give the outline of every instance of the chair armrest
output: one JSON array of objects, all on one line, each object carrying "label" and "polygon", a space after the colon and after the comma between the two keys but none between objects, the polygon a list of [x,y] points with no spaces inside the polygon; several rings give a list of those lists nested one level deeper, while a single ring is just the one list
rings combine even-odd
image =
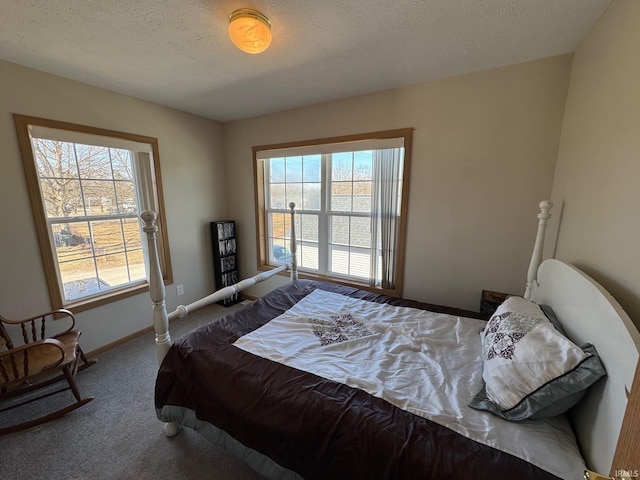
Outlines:
[{"label": "chair armrest", "polygon": [[[0,316],[0,322],[9,325],[15,325],[20,327],[22,332],[23,342],[26,344],[46,339],[44,338],[63,335],[73,330],[76,322],[74,314],[70,311],[66,309],[57,309],[51,311],[39,314],[29,318],[18,320],[11,320]],[[53,335],[48,335],[46,329],[47,321],[59,320],[64,318],[70,319],[70,325],[64,330],[57,332]],[[12,348],[9,338],[6,343]]]},{"label": "chair armrest", "polygon": [[38,374],[45,370],[59,366],[65,359],[63,344],[58,340],[49,338],[27,344],[1,352],[0,353],[0,387],[5,388]]}]

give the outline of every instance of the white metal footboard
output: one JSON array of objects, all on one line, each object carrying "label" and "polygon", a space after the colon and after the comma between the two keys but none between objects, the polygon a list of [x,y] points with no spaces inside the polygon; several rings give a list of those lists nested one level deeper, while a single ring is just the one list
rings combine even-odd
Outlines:
[{"label": "white metal footboard", "polygon": [[147,235],[150,269],[149,275],[150,293],[153,310],[153,322],[158,362],[160,364],[172,344],[169,329],[169,321],[178,318],[184,318],[188,313],[218,302],[288,269],[292,281],[298,278],[296,255],[295,214],[295,203],[289,203],[291,219],[291,242],[290,249],[292,258],[290,264],[284,265],[243,280],[233,285],[222,288],[207,296],[188,305],[180,305],[171,313],[167,312],[165,300],[165,288],[162,275],[157,247],[157,233],[158,229],[156,223],[157,216],[155,212],[147,210],[142,213],[141,217],[145,224],[143,230]]}]

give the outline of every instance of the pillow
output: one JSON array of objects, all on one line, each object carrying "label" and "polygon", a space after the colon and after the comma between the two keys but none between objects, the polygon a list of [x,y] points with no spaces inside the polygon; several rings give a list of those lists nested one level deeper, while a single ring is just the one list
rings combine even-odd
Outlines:
[{"label": "pillow", "polygon": [[552,324],[562,335],[566,336],[564,329],[558,319],[553,310],[550,306],[546,305],[538,305],[544,314],[549,320]]},{"label": "pillow", "polygon": [[559,415],[575,405],[585,393],[586,389],[606,373],[593,346],[588,344],[581,348],[572,343],[553,326],[537,304],[520,297],[509,297],[496,311],[481,334],[483,351],[483,378],[485,385],[471,402],[470,407],[488,411],[508,420],[536,419]]}]

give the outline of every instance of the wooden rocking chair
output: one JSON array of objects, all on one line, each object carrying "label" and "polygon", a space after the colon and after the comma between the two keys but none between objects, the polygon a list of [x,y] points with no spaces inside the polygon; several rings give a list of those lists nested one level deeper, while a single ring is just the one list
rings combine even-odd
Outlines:
[{"label": "wooden rocking chair", "polygon": [[[70,389],[77,400],[69,406],[31,420],[0,428],[0,435],[6,434],[33,427],[60,417],[93,400],[92,396],[81,398],[75,379],[76,373],[94,364],[97,360],[88,360],[78,343],[81,332],[75,329],[75,316],[68,310],[60,309],[23,320],[9,320],[0,316],[0,414],[7,411]],[[22,401],[5,402],[14,397],[25,394],[53,384],[66,379],[67,387],[32,396]],[[45,327],[64,318],[71,321],[70,327],[48,337]],[[20,328],[22,334],[23,344],[16,347],[9,336],[9,330]],[[10,404],[3,407],[3,403]]]}]

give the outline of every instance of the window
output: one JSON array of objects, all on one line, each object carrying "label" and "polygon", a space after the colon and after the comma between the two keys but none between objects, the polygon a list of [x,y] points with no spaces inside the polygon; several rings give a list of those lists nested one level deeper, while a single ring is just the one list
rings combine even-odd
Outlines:
[{"label": "window", "polygon": [[158,211],[160,260],[165,282],[171,282],[171,272],[166,230],[162,224],[163,211],[157,139],[37,118],[14,115],[52,304],[54,308],[71,308],[80,311],[148,289],[146,239],[139,216],[142,211],[148,209]]},{"label": "window", "polygon": [[401,295],[404,257],[404,245],[408,192],[408,176],[412,135],[412,129],[399,130],[297,143],[253,147],[255,164],[259,269],[289,262],[290,215],[289,202],[296,203],[296,246],[300,274],[383,291],[392,295]]}]

